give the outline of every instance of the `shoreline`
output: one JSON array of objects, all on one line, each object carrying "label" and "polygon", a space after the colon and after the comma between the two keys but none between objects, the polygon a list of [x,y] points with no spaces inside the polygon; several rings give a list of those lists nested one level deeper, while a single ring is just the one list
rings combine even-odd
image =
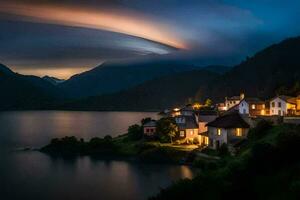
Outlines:
[{"label": "shoreline", "polygon": [[92,159],[107,160],[120,160],[140,163],[165,164],[192,166],[195,156],[194,150],[197,148],[192,148],[172,146],[171,144],[162,144],[157,142],[139,141],[127,141],[127,136],[125,135],[109,139],[101,138],[94,138],[89,141],[84,141],[75,137],[66,137],[59,139],[52,139],[48,145],[38,149],[23,149],[24,151],[29,150],[35,150],[55,158],[62,158],[64,159],[88,156]]}]

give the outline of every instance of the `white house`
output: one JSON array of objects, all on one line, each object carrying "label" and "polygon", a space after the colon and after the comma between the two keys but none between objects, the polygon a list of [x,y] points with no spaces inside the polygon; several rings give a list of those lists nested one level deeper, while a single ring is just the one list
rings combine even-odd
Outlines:
[{"label": "white house", "polygon": [[283,116],[290,115],[294,115],[296,114],[297,106],[297,99],[294,97],[287,96],[281,95],[282,96],[278,96],[270,100],[270,115],[276,115]]},{"label": "white house", "polygon": [[261,99],[255,98],[244,98],[244,99],[240,101],[240,102],[236,107],[236,111],[237,109],[239,113],[245,115],[256,116],[260,116],[267,115],[267,111],[268,112],[264,101],[259,100]]},{"label": "white house", "polygon": [[233,107],[240,103],[241,100],[245,98],[245,96],[242,92],[240,95],[241,96],[226,97],[225,98],[225,110],[228,110]]},{"label": "white house", "polygon": [[213,148],[214,149],[218,149],[222,144],[226,144],[230,146],[230,147],[235,145],[243,140],[247,138],[247,136],[250,126],[243,118],[239,113],[232,113],[230,114],[224,115],[217,118],[213,121],[207,124],[208,130],[209,143],[209,147]]},{"label": "white house", "polygon": [[199,130],[198,132],[199,138],[198,138],[200,147],[201,146],[208,146],[209,140],[207,131],[208,131],[206,124],[214,120],[218,117],[218,113],[215,111],[210,110],[206,111],[198,111],[194,114],[196,114],[196,119],[198,123]]}]

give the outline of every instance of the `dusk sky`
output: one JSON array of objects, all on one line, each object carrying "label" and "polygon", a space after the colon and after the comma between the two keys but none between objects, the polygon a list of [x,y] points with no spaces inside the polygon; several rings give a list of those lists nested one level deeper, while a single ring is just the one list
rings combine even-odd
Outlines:
[{"label": "dusk sky", "polygon": [[0,61],[19,73],[40,75],[38,76],[49,75],[63,78],[67,78],[72,75],[92,68],[108,60],[133,58],[156,54],[173,58],[190,60],[199,65],[209,65],[216,64],[233,65],[238,63],[246,57],[271,44],[282,40],[286,38],[300,35],[300,0],[253,0],[249,1],[227,0],[99,0],[18,0],[0,0]]}]

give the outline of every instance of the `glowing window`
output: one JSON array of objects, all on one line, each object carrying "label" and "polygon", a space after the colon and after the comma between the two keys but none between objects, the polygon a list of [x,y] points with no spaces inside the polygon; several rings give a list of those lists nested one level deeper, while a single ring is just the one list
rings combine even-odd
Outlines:
[{"label": "glowing window", "polygon": [[193,135],[193,130],[191,130],[190,133],[190,135]]},{"label": "glowing window", "polygon": [[184,131],[180,131],[180,137],[184,137],[185,135]]},{"label": "glowing window", "polygon": [[240,136],[238,137],[242,136],[242,129],[240,128],[236,128],[236,136]]},{"label": "glowing window", "polygon": [[220,136],[222,131],[219,127],[217,130],[217,135]]},{"label": "glowing window", "polygon": [[252,104],[251,108],[254,109],[256,108],[255,104]]}]

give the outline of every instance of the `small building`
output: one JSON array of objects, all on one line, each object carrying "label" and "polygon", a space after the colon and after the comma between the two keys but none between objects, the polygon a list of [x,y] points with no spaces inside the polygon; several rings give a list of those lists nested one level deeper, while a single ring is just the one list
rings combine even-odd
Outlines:
[{"label": "small building", "polygon": [[209,139],[207,133],[208,129],[206,125],[210,122],[215,120],[218,116],[218,114],[216,111],[212,110],[209,110],[205,111],[200,111],[196,112],[196,117],[198,124],[199,129],[198,133],[199,137],[199,145],[202,146],[207,146],[209,142]]},{"label": "small building", "polygon": [[241,100],[245,98],[245,96],[242,92],[240,95],[241,96],[226,97],[225,98],[225,110],[228,110],[233,107],[240,103]]},{"label": "small building", "polygon": [[243,118],[239,113],[235,112],[230,114],[224,115],[217,118],[213,121],[208,123],[206,126],[208,127],[209,147],[210,147],[214,149],[218,149],[222,144],[226,144],[229,146],[233,147],[236,143],[241,141],[247,138],[247,136],[250,126]]},{"label": "small building", "polygon": [[297,98],[283,95],[279,96],[278,96],[270,100],[270,115],[287,116],[293,116],[297,114]]},{"label": "small building", "polygon": [[156,121],[154,120],[152,120],[148,122],[143,125],[143,132],[145,136],[154,136],[156,132]]},{"label": "small building", "polygon": [[226,111],[227,109],[227,107],[225,103],[223,102],[219,103],[216,104],[217,110],[223,112],[221,111]]},{"label": "small building", "polygon": [[187,105],[181,109],[180,110],[180,115],[187,116],[193,116],[194,114],[194,109],[192,105]]},{"label": "small building", "polygon": [[179,135],[177,138],[177,139],[182,140],[187,140],[185,141],[189,143],[193,143],[193,142],[196,137],[198,140],[198,125],[196,121],[196,119],[194,115],[190,116],[180,115],[175,117],[175,121],[178,127],[179,131]]},{"label": "small building", "polygon": [[253,117],[254,116],[263,116],[268,115],[269,112],[265,102],[257,98],[244,98],[236,107],[240,114],[249,115]]}]

